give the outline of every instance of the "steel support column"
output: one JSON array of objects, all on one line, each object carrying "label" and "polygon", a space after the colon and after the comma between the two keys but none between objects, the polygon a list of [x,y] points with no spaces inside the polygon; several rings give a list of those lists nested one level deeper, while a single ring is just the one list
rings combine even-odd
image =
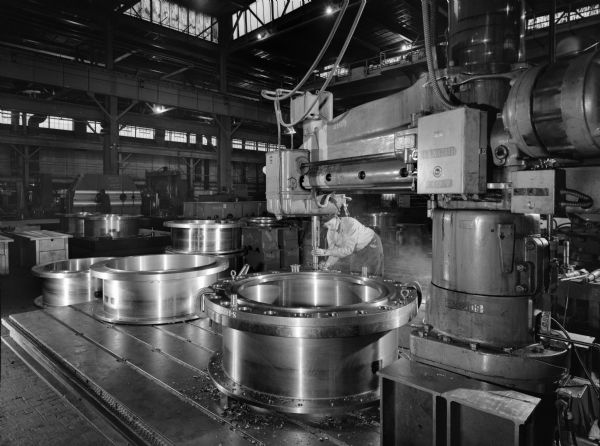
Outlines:
[{"label": "steel support column", "polygon": [[[105,101],[105,106],[107,114],[105,121],[107,125],[104,130],[103,145],[103,174],[119,175],[119,153],[118,155],[119,139],[118,106],[117,96],[112,95],[107,95]],[[114,67],[114,56],[113,45],[114,35],[112,10],[107,13],[105,42],[106,46],[106,68],[111,71]]]},{"label": "steel support column", "polygon": [[[218,172],[217,183],[219,193],[230,193],[232,189],[232,121],[230,116],[220,115],[216,120],[219,126],[219,133],[217,154]],[[232,29],[230,17],[225,17],[219,18],[219,29],[220,33],[219,52],[220,92],[225,95],[227,94],[227,70]]]}]

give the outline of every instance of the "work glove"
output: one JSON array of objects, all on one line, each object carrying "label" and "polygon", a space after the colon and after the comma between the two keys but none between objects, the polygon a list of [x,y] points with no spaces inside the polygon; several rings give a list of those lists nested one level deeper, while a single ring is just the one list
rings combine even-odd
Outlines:
[{"label": "work glove", "polygon": [[320,270],[324,271],[329,269],[329,268],[325,261],[320,261],[318,265],[318,270]]}]

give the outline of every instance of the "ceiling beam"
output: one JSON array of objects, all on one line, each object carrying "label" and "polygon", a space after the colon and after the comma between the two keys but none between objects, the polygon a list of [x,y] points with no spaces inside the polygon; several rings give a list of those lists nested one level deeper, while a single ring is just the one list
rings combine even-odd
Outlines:
[{"label": "ceiling beam", "polygon": [[[0,130],[0,144],[17,144],[48,148],[103,152],[103,142],[98,138],[92,135],[88,138],[58,137],[54,134],[48,135],[26,135]],[[143,144],[120,138],[119,153],[158,156],[166,156],[217,160],[217,152],[201,150],[192,145],[188,147],[167,147],[163,144],[159,145],[153,144]],[[233,149],[232,161],[256,164],[265,164],[265,152]]]},{"label": "ceiling beam", "polygon": [[111,95],[127,99],[149,102],[189,110],[241,118],[241,119],[275,124],[275,118],[272,109],[258,102],[200,90],[175,83],[155,80],[104,69],[84,64],[34,57],[28,54],[0,48],[0,65],[3,69],[0,73],[3,77],[27,82],[31,82],[82,91],[94,94]]},{"label": "ceiling beam", "polygon": [[[0,102],[2,109],[39,114],[65,117],[81,121],[102,121],[105,117],[103,113],[98,107],[43,99],[35,99],[14,94],[0,93]],[[166,117],[162,115],[146,114],[128,112],[119,121],[124,124],[144,127],[164,129],[182,132],[189,132],[211,136],[218,136],[218,127],[190,120],[186,120]],[[272,143],[277,143],[276,131],[261,131],[241,127],[236,133],[235,138]]]}]

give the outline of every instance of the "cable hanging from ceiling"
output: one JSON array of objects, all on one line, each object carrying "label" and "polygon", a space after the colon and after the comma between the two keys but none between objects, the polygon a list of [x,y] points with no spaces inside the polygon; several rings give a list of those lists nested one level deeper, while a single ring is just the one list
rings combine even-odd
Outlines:
[{"label": "cable hanging from ceiling", "polygon": [[361,0],[357,13],[343,45],[325,81],[321,87],[316,97],[307,109],[304,114],[294,121],[288,122],[284,122],[280,102],[290,98],[294,95],[301,89],[322,59],[330,44],[340,24],[342,18],[348,6],[349,0],[345,0],[336,19],[336,21],[327,39],[313,63],[299,83],[291,90],[276,89],[275,92],[264,90],[261,93],[263,98],[273,101],[278,127],[278,143],[280,143],[281,133],[281,126],[289,130],[294,126],[306,118],[310,112],[321,100],[323,95],[333,78],[350,43],[366,5],[366,0]]}]

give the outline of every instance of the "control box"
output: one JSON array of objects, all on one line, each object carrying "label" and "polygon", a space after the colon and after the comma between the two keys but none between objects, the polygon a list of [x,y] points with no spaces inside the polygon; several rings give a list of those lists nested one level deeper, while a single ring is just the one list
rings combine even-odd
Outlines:
[{"label": "control box", "polygon": [[560,169],[551,169],[549,170],[515,171],[511,173],[512,194],[511,203],[511,212],[523,214],[550,214],[557,215],[562,213],[562,209],[560,205],[560,190],[566,187],[565,171]]},{"label": "control box", "polygon": [[417,178],[417,194],[476,194],[486,192],[487,178],[487,126],[486,113],[479,110],[463,107],[448,111],[422,117],[418,120],[418,155]]}]

